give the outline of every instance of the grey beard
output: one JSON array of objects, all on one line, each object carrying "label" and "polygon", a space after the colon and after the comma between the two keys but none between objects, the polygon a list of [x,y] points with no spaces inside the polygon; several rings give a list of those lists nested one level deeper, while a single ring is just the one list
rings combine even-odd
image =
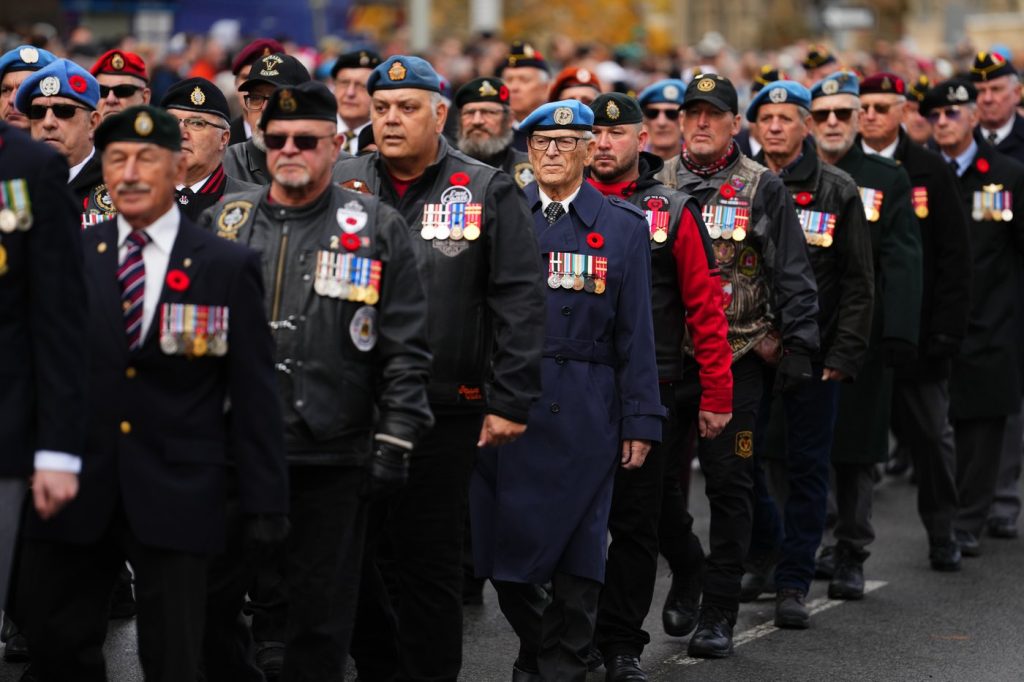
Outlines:
[{"label": "grey beard", "polygon": [[497,137],[491,137],[479,142],[474,138],[467,137],[460,131],[458,142],[458,148],[464,153],[478,160],[488,160],[500,154],[511,144],[513,137],[513,131],[509,130],[504,134]]},{"label": "grey beard", "polygon": [[254,127],[252,130],[252,136],[251,138],[255,147],[260,151],[263,152],[267,151],[263,134],[259,129]]}]

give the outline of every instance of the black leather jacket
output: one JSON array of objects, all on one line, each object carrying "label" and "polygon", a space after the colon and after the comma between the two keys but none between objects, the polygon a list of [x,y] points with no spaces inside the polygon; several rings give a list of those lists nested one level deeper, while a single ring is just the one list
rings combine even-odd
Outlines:
[{"label": "black leather jacket", "polygon": [[[359,465],[370,455],[371,434],[386,434],[412,444],[433,424],[426,394],[431,358],[426,341],[426,303],[411,248],[407,226],[398,213],[371,196],[332,186],[310,205],[294,208],[268,203],[269,188],[229,195],[202,215],[204,224],[222,237],[244,243],[262,254],[268,316],[276,341],[275,354],[286,429],[286,447],[289,463]],[[379,262],[379,300],[347,300],[322,294],[316,286],[324,271],[319,254],[357,256]]]}]

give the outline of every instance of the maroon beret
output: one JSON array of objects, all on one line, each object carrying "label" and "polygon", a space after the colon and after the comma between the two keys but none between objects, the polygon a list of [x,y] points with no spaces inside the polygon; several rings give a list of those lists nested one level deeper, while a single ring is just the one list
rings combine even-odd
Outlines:
[{"label": "maroon beret", "polygon": [[251,42],[242,49],[235,57],[231,65],[231,70],[234,75],[238,75],[241,69],[254,63],[258,58],[276,53],[284,53],[285,49],[278,41],[266,38],[261,38]]}]

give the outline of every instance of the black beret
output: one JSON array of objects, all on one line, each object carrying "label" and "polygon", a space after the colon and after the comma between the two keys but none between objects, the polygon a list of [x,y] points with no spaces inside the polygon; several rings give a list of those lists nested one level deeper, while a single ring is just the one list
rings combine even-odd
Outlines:
[{"label": "black beret", "polygon": [[927,75],[921,74],[916,81],[908,86],[907,90],[907,94],[918,102],[922,102],[927,91],[931,86],[930,80]]},{"label": "black beret", "polygon": [[785,74],[779,69],[772,65],[763,65],[751,84],[751,93],[757,93],[769,83],[786,79]]},{"label": "black beret", "polygon": [[804,59],[801,63],[804,69],[809,70],[815,69],[836,62],[836,58],[826,46],[822,45],[811,45],[808,49],[807,53]]},{"label": "black beret", "polygon": [[595,117],[593,125],[598,126],[614,126],[618,125],[643,123],[643,116],[641,108],[637,100],[625,94],[612,92],[599,95],[590,105]]},{"label": "black beret", "polygon": [[534,48],[528,43],[521,41],[516,41],[510,44],[509,54],[504,62],[497,70],[499,76],[505,68],[533,67],[550,73],[550,69],[542,54]]},{"label": "black beret", "polygon": [[267,83],[279,87],[292,86],[311,81],[310,74],[303,64],[294,57],[286,54],[275,53],[258,58],[252,65],[247,80],[239,86],[238,91],[246,92],[261,83]]},{"label": "black beret", "polygon": [[487,102],[505,105],[509,105],[510,95],[508,89],[503,80],[493,77],[475,79],[462,86],[457,92],[454,99],[455,106],[459,108],[468,103],[479,102]]},{"label": "black beret", "polygon": [[970,80],[974,82],[984,82],[998,77],[1018,74],[1010,61],[997,52],[977,52],[970,71]]},{"label": "black beret", "polygon": [[934,109],[954,105],[961,105],[975,102],[977,98],[977,90],[971,82],[965,79],[956,77],[937,84],[926,92],[920,104],[920,113],[925,116]]},{"label": "black beret", "polygon": [[180,81],[171,86],[160,102],[160,106],[165,109],[177,109],[216,115],[229,122],[231,117],[227,99],[218,87],[208,80],[196,77]]},{"label": "black beret", "polygon": [[109,143],[116,142],[130,142],[151,143],[173,151],[181,151],[181,137],[178,119],[164,110],[150,105],[138,105],[108,116],[101,123],[94,133],[94,145],[102,152]]},{"label": "black beret", "polygon": [[360,68],[373,69],[383,62],[379,54],[370,50],[360,50],[342,54],[337,59],[331,69],[331,77],[335,78],[341,69],[350,68]]},{"label": "black beret", "polygon": [[357,142],[357,149],[359,153],[362,153],[364,149],[370,145],[374,145],[375,143],[374,133],[372,125],[365,125],[358,135]]},{"label": "black beret", "polygon": [[317,81],[313,81],[289,87],[279,88],[272,94],[265,107],[260,120],[260,126],[265,130],[270,120],[317,120],[336,121],[337,113],[337,103],[327,86]]}]

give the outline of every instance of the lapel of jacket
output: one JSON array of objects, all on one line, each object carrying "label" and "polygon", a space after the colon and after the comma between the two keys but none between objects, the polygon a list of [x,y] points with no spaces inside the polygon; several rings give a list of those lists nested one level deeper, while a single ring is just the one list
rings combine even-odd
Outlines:
[{"label": "lapel of jacket", "polygon": [[96,247],[85,254],[88,259],[95,259],[96,267],[91,269],[93,273],[92,291],[95,295],[95,306],[109,323],[110,333],[123,351],[127,353],[127,339],[124,320],[120,287],[117,277],[119,261],[119,252],[117,220],[110,220],[89,228],[97,235]]},{"label": "lapel of jacket", "polygon": [[573,223],[572,216],[573,211],[578,211],[578,203],[584,190],[591,187],[585,181],[580,193],[570,206],[569,211],[565,214],[554,224],[548,224],[547,219],[541,208],[542,203],[539,196],[539,189],[536,183],[532,183],[526,187],[524,191],[527,196],[527,202],[533,216],[534,225],[539,247],[541,253],[560,252],[577,252],[579,247],[576,231]]},{"label": "lapel of jacket", "polygon": [[[191,222],[186,216],[182,213],[178,232],[173,245],[168,263],[167,273],[177,270],[184,272],[190,280],[188,286],[183,290],[179,291],[168,286],[166,276],[161,284],[161,293],[159,299],[140,351],[145,351],[159,340],[161,312],[164,303],[184,303],[188,297],[189,291],[195,284],[194,280],[200,266],[199,253],[203,246],[201,239],[202,231]],[[155,284],[147,281],[147,287]]]}]

